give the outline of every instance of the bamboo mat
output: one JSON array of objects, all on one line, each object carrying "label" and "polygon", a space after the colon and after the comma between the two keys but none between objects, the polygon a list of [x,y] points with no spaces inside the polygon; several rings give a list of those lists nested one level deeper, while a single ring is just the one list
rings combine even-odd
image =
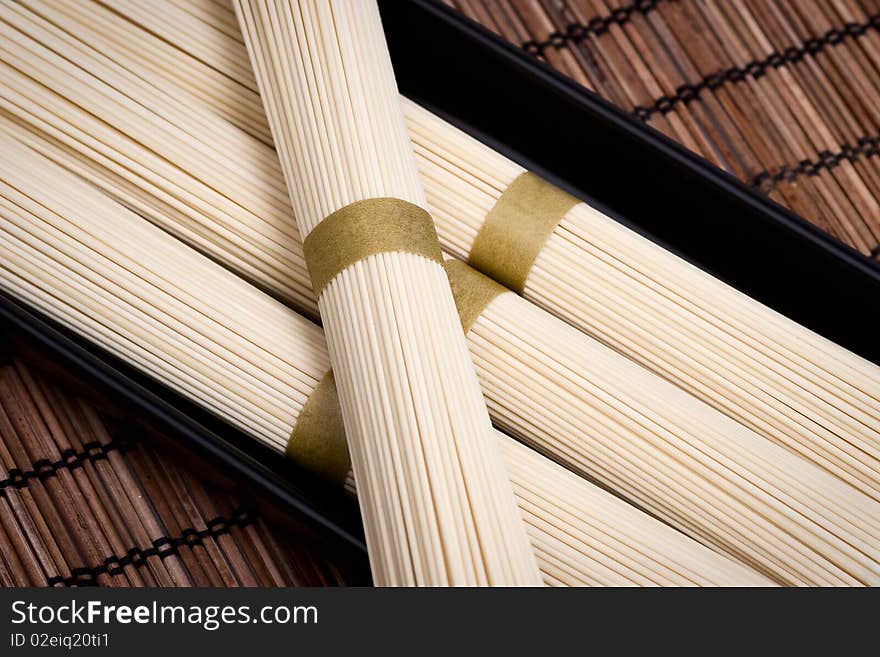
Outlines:
[{"label": "bamboo mat", "polygon": [[574,0],[446,0],[449,4],[723,169],[731,173],[863,253],[880,260],[880,12],[879,0]]},{"label": "bamboo mat", "polygon": [[240,499],[204,479],[204,464],[191,463],[155,447],[118,420],[118,410],[108,417],[104,403],[86,402],[15,355],[0,362],[0,586],[260,586],[337,585],[346,583],[346,577],[311,540],[289,528],[275,525]]}]

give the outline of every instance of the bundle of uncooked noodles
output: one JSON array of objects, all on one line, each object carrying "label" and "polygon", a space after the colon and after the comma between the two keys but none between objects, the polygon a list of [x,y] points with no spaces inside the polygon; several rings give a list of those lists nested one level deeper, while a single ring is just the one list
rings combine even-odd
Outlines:
[{"label": "bundle of uncooked noodles", "polygon": [[432,210],[444,248],[553,314],[647,367],[755,431],[806,458],[873,497],[880,500],[880,368],[747,297],[565,193],[414,104],[405,103],[408,124]]},{"label": "bundle of uncooked noodles", "polygon": [[[494,421],[579,472],[588,474],[689,534],[725,550],[786,583],[872,582],[876,578],[878,515],[876,503],[857,494],[798,458],[794,458],[614,353],[513,296],[482,285],[459,285],[459,289],[484,291],[463,315],[471,326],[468,339]],[[128,71],[136,69],[136,61],[119,64],[90,51],[81,40],[76,47],[77,63],[88,71],[112,70],[112,86],[96,76],[92,83],[101,89],[104,103],[92,103],[71,84],[63,90],[120,131],[113,132],[60,95],[52,96],[53,115],[37,114],[28,98],[47,96],[37,82],[57,67],[62,73],[70,63],[25,39],[23,44],[51,65],[48,72],[19,61],[29,78],[8,69],[17,97],[11,108],[41,136],[26,135],[39,149],[104,187],[154,221],[302,308],[314,309],[314,302],[304,301],[308,280],[285,223],[290,210],[276,200],[283,185],[277,165],[273,168],[261,146],[195,103],[182,112],[170,89],[149,86],[149,96]],[[199,138],[198,148],[176,149],[171,140]],[[149,129],[141,113],[149,108]],[[137,133],[138,141],[120,136]],[[32,19],[27,30],[37,32]],[[199,155],[209,148],[213,157]]]},{"label": "bundle of uncooked noodles", "polygon": [[[582,203],[562,204],[563,216],[547,218],[538,206],[516,203],[537,181],[514,163],[409,102],[403,106],[431,210],[444,248],[512,287],[537,304],[658,373],[757,432],[794,451],[880,500],[880,369],[741,294]],[[203,0],[158,0],[154,12],[126,0],[112,0],[107,8],[95,3],[27,2],[30,7],[115,59],[163,89],[173,85],[176,94],[193,94],[204,107],[268,142],[268,132],[231,5]],[[484,247],[508,225],[521,221],[528,227],[517,251],[535,257],[519,267],[491,262]],[[532,204],[555,195],[551,186],[536,185],[545,192],[532,197]],[[504,208],[520,208],[500,223]]]},{"label": "bundle of uncooked noodles", "polygon": [[381,585],[534,585],[540,582],[537,566],[515,507],[513,495],[460,327],[432,219],[428,213],[398,100],[398,94],[376,3],[359,0],[240,1],[236,5],[278,150],[327,340],[361,506],[374,581]]},{"label": "bundle of uncooked noodles", "polygon": [[[320,328],[194,251],[0,130],[0,215],[4,220],[0,229],[0,286],[273,448],[284,451],[318,473],[340,481],[350,477],[347,455],[328,377],[329,359]],[[495,432],[544,581],[552,585],[765,585],[771,583],[758,574],[701,545],[499,433]]]}]

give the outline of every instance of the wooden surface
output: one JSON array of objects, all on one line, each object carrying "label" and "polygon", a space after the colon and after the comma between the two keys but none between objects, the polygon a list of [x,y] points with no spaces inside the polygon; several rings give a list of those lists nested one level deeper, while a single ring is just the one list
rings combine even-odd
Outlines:
[{"label": "wooden surface", "polygon": [[446,0],[461,11],[653,127],[745,181],[863,253],[880,260],[880,0],[512,0]]},{"label": "wooden surface", "polygon": [[103,405],[77,398],[69,385],[56,385],[53,380],[16,357],[0,363],[0,586],[275,586],[343,584],[346,578],[312,541],[297,532],[266,520],[243,500],[207,481],[203,466],[158,449],[116,417],[105,416]]}]

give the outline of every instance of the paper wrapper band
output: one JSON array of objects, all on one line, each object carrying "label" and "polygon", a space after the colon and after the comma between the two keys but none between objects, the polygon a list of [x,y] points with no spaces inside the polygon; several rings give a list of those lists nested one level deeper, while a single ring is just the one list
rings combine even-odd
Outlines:
[{"label": "paper wrapper band", "polygon": [[[351,467],[338,393],[332,371],[328,371],[310,395],[302,409],[287,444],[286,453],[289,458],[308,470],[331,480],[344,483]],[[447,260],[444,264],[465,334],[482,312],[496,296],[510,291],[464,263],[456,260]]]},{"label": "paper wrapper band", "polygon": [[525,172],[516,178],[502,194],[488,214],[472,245],[468,260],[469,264],[513,291],[522,293],[529,273],[537,257],[555,228],[568,211],[581,201],[530,172]]},{"label": "paper wrapper band", "polygon": [[461,261],[451,259],[444,262],[445,267],[465,335],[483,311],[498,295],[511,291]]},{"label": "paper wrapper band", "polygon": [[351,467],[340,405],[332,370],[325,375],[309,397],[298,418],[287,445],[286,452],[287,456],[308,470],[334,481],[343,483]]},{"label": "paper wrapper band", "polygon": [[394,198],[376,198],[356,202],[338,210],[327,217],[314,228],[305,239],[303,245],[305,257],[315,294],[319,296],[325,287],[341,272],[353,264],[378,253],[391,252],[406,252],[416,254],[443,263],[434,224],[428,212],[418,206],[403,200]]}]

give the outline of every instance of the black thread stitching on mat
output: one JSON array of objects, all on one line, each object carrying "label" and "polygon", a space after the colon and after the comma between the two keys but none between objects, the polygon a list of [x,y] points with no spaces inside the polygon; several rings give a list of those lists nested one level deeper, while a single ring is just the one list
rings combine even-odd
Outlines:
[{"label": "black thread stitching on mat", "polygon": [[632,111],[639,120],[646,121],[656,114],[666,114],[679,104],[686,104],[694,100],[705,90],[714,90],[729,82],[742,82],[747,76],[758,80],[771,68],[777,69],[785,65],[799,62],[807,55],[815,55],[827,47],[840,44],[847,38],[859,38],[872,29],[880,29],[880,14],[871,16],[867,23],[847,23],[841,28],[832,28],[823,35],[806,40],[801,47],[790,47],[781,52],[774,52],[760,60],[753,61],[742,67],[733,67],[708,75],[695,84],[684,84],[677,88],[673,96],[662,96],[648,106],[637,107]]},{"label": "black thread stitching on mat", "polygon": [[123,452],[131,448],[133,443],[129,440],[120,438],[116,438],[105,444],[95,441],[84,443],[82,452],[78,453],[71,449],[64,450],[60,453],[61,459],[53,463],[45,459],[40,459],[34,462],[31,470],[23,471],[17,468],[10,469],[7,474],[7,478],[0,480],[0,497],[6,496],[6,489],[11,487],[20,489],[27,486],[29,480],[36,479],[43,481],[56,475],[58,471],[65,468],[71,470],[82,467],[86,461],[94,462],[106,459],[108,454],[115,450]]},{"label": "black thread stitching on mat", "polygon": [[547,49],[552,48],[559,50],[570,44],[577,44],[592,35],[598,36],[607,32],[611,25],[622,26],[629,22],[634,14],[646,14],[653,10],[661,0],[637,0],[637,1],[613,10],[608,16],[595,16],[585,23],[569,23],[563,31],[553,31],[542,41],[529,40],[521,44],[521,48],[533,56],[541,57]]},{"label": "black thread stitching on mat", "polygon": [[785,165],[774,173],[762,172],[751,179],[750,183],[761,188],[765,193],[771,191],[781,182],[791,182],[802,175],[817,176],[823,170],[832,170],[840,165],[844,161],[856,162],[859,158],[869,158],[880,154],[880,135],[862,136],[854,146],[846,144],[841,147],[840,151],[833,153],[827,150],[819,152],[819,161],[804,160],[793,166]]},{"label": "black thread stitching on mat", "polygon": [[250,509],[242,507],[233,512],[230,518],[215,517],[206,522],[206,530],[196,530],[192,527],[184,529],[178,537],[161,536],[152,542],[151,547],[144,549],[132,548],[122,556],[111,555],[104,560],[101,565],[94,567],[80,567],[71,569],[71,577],[54,576],[48,579],[48,586],[97,586],[98,577],[103,574],[114,575],[124,574],[124,567],[131,565],[137,568],[145,566],[148,558],[157,557],[164,560],[168,556],[179,554],[179,548],[186,546],[191,547],[204,544],[206,538],[216,538],[230,532],[233,527],[243,528],[253,523],[255,519]]}]

